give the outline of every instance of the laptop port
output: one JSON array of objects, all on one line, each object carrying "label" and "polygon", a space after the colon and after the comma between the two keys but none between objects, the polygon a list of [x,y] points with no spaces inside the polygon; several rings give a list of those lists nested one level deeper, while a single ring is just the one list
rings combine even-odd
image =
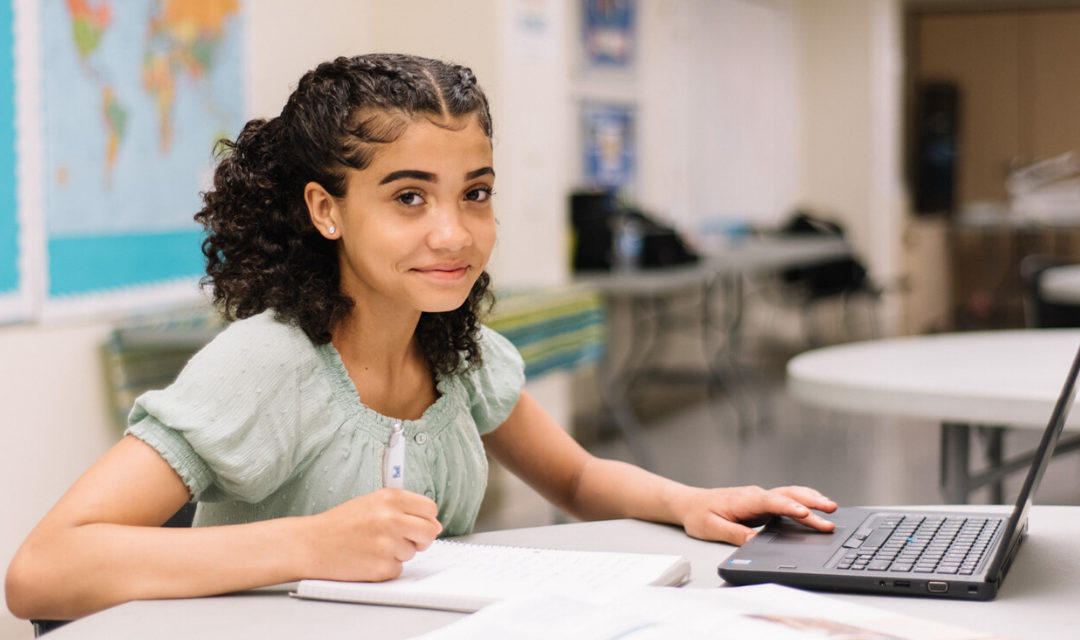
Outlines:
[{"label": "laptop port", "polygon": [[895,580],[893,584],[896,587],[902,587],[907,588],[911,586],[910,581],[906,580]]},{"label": "laptop port", "polygon": [[944,593],[948,591],[949,587],[948,583],[943,581],[929,581],[927,584],[927,588],[929,592],[936,593]]}]

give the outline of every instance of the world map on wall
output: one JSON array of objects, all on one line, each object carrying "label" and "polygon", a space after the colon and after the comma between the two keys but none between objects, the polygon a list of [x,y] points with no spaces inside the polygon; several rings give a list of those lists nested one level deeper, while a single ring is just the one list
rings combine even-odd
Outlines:
[{"label": "world map on wall", "polygon": [[[243,123],[243,60],[239,0],[45,0],[41,7],[45,162],[45,213],[49,247],[50,293],[62,294],[200,273],[202,265],[197,228],[191,217],[201,208],[200,193],[208,188],[212,169],[212,150],[217,139],[235,137]],[[96,255],[114,256],[109,266],[81,263]],[[91,268],[97,281],[86,276]]]}]

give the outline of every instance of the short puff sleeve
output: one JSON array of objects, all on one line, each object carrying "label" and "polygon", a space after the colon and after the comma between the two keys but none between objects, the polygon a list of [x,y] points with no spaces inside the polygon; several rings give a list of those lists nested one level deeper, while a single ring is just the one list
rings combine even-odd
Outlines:
[{"label": "short puff sleeve", "polygon": [[320,364],[312,344],[301,332],[264,314],[232,324],[191,359],[173,384],[163,390],[147,392],[138,398],[129,417],[129,433],[152,445],[180,475],[196,501],[239,500],[258,503],[283,484],[310,453],[346,419],[331,401],[324,377],[315,374]]},{"label": "short puff sleeve", "polygon": [[463,375],[463,381],[467,390],[470,410],[480,435],[491,432],[506,420],[518,402],[525,380],[523,359],[510,341],[490,328],[482,325],[479,337],[483,362],[481,366]]}]

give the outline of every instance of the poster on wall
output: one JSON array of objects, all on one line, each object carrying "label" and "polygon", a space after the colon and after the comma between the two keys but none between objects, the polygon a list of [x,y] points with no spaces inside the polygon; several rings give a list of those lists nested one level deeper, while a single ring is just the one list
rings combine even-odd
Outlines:
[{"label": "poster on wall", "polygon": [[40,178],[43,188],[39,204],[43,221],[44,316],[133,309],[148,305],[199,301],[198,278],[202,275],[201,230],[192,217],[201,207],[200,193],[210,186],[215,141],[236,136],[245,118],[242,13],[240,0],[43,0],[38,6],[40,62]]},{"label": "poster on wall", "polygon": [[561,42],[556,36],[556,25],[561,22],[561,0],[514,0],[509,5],[509,11],[505,13],[508,19],[507,29],[510,37],[506,39],[508,50],[515,58],[553,63],[558,59]]},{"label": "poster on wall", "polygon": [[586,186],[592,188],[632,193],[634,189],[634,182],[636,166],[635,149],[635,120],[633,107],[626,105],[599,103],[584,103],[582,107],[582,142],[583,180]]},{"label": "poster on wall", "polygon": [[635,54],[635,0],[582,0],[582,40],[586,68],[590,70],[609,70],[626,71],[632,67]]},{"label": "poster on wall", "polygon": [[21,225],[16,195],[15,89],[14,20],[13,8],[10,2],[0,3],[0,324],[25,319],[31,312],[26,271],[24,267],[21,234]]}]

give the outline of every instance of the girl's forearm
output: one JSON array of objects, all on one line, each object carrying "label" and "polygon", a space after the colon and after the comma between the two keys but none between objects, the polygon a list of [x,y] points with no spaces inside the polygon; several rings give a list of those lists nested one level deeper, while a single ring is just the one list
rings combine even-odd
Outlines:
[{"label": "girl's forearm", "polygon": [[88,524],[36,533],[19,552],[8,571],[6,591],[10,610],[22,618],[73,619],[129,600],[202,596],[296,580],[302,575],[306,552],[302,518],[285,518],[249,524],[187,529],[134,526],[102,523]]},{"label": "girl's forearm", "polygon": [[567,506],[572,515],[585,519],[633,518],[665,523],[682,524],[685,498],[692,488],[624,462],[596,458],[592,458],[584,464]]}]

